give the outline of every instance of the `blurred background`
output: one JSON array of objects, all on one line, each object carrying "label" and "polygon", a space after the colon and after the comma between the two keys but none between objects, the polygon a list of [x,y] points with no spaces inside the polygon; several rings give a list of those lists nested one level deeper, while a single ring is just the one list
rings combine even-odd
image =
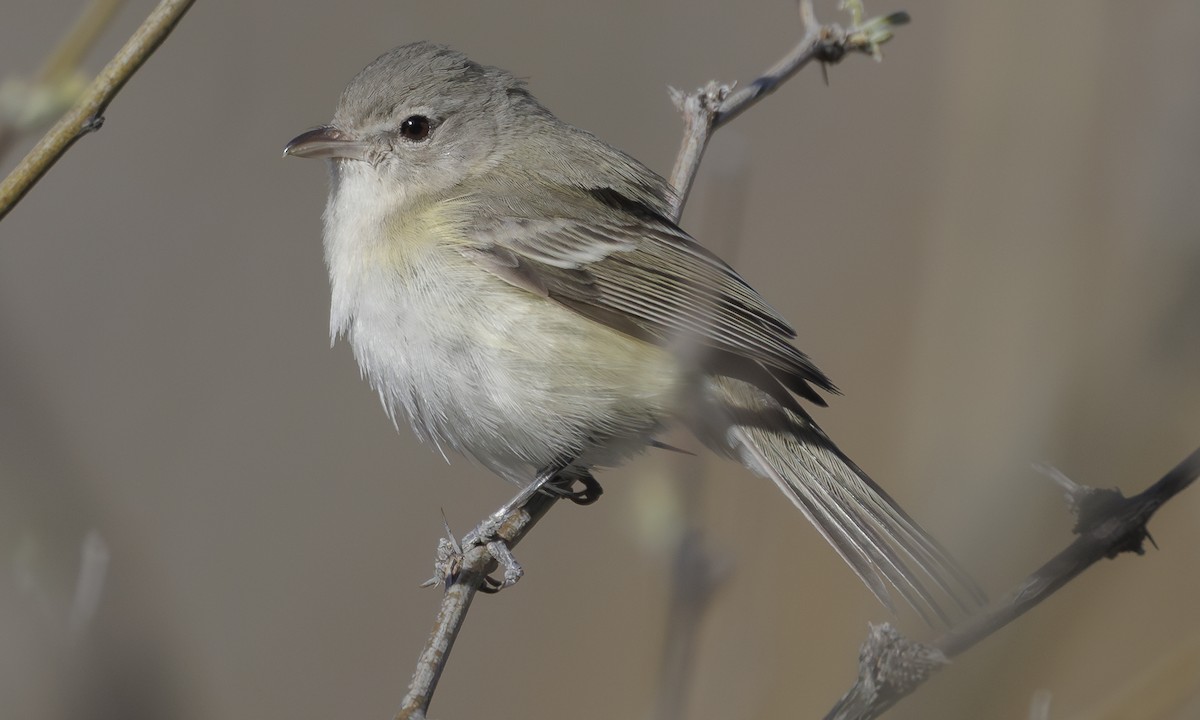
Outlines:
[{"label": "blurred background", "polygon": [[[434,39],[527,77],[534,93],[559,115],[669,173],[682,127],[665,89],[755,78],[802,35],[794,0],[655,2],[201,2],[110,106],[103,130],[80,141],[0,226],[0,702],[15,717],[388,718],[399,704],[441,593],[425,588],[444,515],[460,534],[511,495],[512,487],[461,460],[452,465],[389,424],[344,343],[328,348],[328,287],[319,243],[327,173],[318,163],[280,158],[289,138],[329,119],[342,86],[366,63],[397,44]],[[1072,539],[1060,494],[1031,464],[1049,463],[1084,484],[1140,492],[1200,442],[1200,58],[1200,3],[872,1],[867,13],[911,12],[879,65],[860,55],[822,73],[812,67],[715,136],[682,225],[723,254],[798,328],[800,345],[845,391],[816,416],[832,437],[999,596]],[[851,682],[867,625],[890,617],[772,485],[720,460],[657,453],[600,476],[607,493],[594,507],[558,506],[518,550],[528,575],[515,589],[477,601],[432,706],[432,717],[650,718],[661,681],[673,540],[693,522],[723,576],[694,638],[684,717],[819,718]],[[1052,718],[1195,718],[1200,707],[1200,491],[1190,490],[1164,508],[1151,525],[1159,550],[1098,565],[1032,613],[970,652],[891,713],[892,718],[1025,718],[1035,692],[1050,692]],[[32,75],[81,10],[84,0],[6,0],[0,32],[0,76]],[[154,6],[149,0],[129,0],[85,63],[97,72]],[[2,159],[6,172],[34,142],[28,136]],[[845,20],[830,0],[816,3],[822,21]],[[916,637],[930,632],[905,615],[896,622]],[[682,520],[679,487],[696,513]]]}]

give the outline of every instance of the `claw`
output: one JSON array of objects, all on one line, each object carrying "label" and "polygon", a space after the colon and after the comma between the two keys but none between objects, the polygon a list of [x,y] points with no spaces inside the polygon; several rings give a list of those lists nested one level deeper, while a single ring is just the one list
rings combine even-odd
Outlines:
[{"label": "claw", "polygon": [[[589,505],[595,503],[603,493],[603,488],[589,472],[581,475],[569,478],[558,478],[547,486],[550,491],[578,505]],[[578,490],[573,490],[574,482],[580,482],[583,487]]]},{"label": "claw", "polygon": [[514,556],[511,550],[504,541],[497,540],[488,543],[487,548],[492,557],[500,566],[503,571],[503,579],[496,588],[496,591],[510,587],[520,580],[523,575],[523,569]]},{"label": "claw", "polygon": [[486,594],[497,594],[502,588],[502,583],[489,575],[484,578],[484,581],[479,588],[479,592]]}]

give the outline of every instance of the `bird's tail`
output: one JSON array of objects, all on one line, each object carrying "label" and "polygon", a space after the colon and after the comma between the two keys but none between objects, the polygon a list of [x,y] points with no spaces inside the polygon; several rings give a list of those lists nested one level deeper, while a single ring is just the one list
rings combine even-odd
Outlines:
[{"label": "bird's tail", "polygon": [[[726,377],[711,376],[705,379],[704,407],[696,408],[688,422],[699,438],[712,449],[739,462],[760,475],[772,480],[809,520],[881,602],[894,611],[888,586],[892,586],[927,622],[950,622],[937,597],[948,596],[965,611],[986,600],[980,588],[954,561],[936,540],[929,536],[894,500],[839,450],[783,388],[773,394],[747,382]],[[937,593],[926,582],[931,581]]]}]

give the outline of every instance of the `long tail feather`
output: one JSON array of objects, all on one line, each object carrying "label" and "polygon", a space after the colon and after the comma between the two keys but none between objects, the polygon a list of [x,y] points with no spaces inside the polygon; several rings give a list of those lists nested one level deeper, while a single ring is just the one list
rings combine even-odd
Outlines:
[{"label": "long tail feather", "polygon": [[893,610],[889,585],[930,624],[950,622],[937,597],[926,585],[927,580],[964,610],[986,600],[981,590],[938,543],[923,530],[895,501],[840,451],[797,404],[790,407],[780,404],[779,396],[742,381],[725,377],[709,377],[705,404],[690,421],[701,440],[775,483],[809,520],[878,599]]}]

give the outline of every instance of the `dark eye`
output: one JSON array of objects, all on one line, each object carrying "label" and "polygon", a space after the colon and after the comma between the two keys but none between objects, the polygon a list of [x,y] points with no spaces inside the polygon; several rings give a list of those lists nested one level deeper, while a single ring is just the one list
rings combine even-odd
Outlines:
[{"label": "dark eye", "polygon": [[419,142],[425,140],[428,136],[431,129],[431,125],[430,121],[427,117],[419,115],[412,115],[401,122],[399,131],[401,136],[407,140],[414,142]]}]

